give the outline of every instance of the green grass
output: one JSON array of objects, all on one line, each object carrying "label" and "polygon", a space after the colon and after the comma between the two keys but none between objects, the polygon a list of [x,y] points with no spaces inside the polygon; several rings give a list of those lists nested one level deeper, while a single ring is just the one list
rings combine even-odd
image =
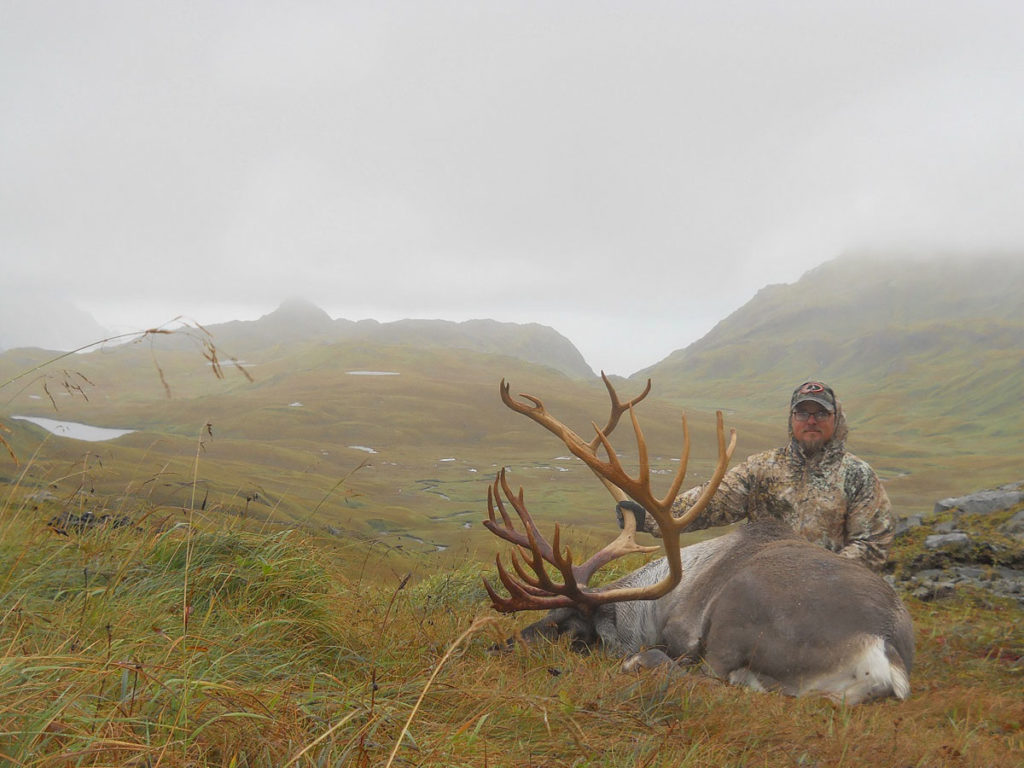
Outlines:
[{"label": "green grass", "polygon": [[414,575],[398,572],[370,577],[365,564],[382,553],[370,544],[327,545],[297,530],[260,530],[247,520],[160,519],[151,514],[136,528],[97,527],[81,534],[61,535],[45,524],[52,509],[31,509],[10,489],[0,519],[0,760],[14,766],[361,766],[396,765],[441,766],[843,766],[1012,766],[1024,745],[1021,609],[976,593],[931,605],[907,599],[917,626],[918,658],[908,702],[887,701],[846,710],[817,699],[793,699],[727,687],[697,674],[629,676],[617,672],[617,660],[600,653],[580,657],[560,642],[493,656],[487,648],[530,618],[492,618],[478,580],[492,567],[474,560],[443,568],[427,557],[412,558]]},{"label": "green grass", "polygon": [[[497,382],[505,375],[515,391],[542,394],[552,411],[584,435],[607,414],[607,399],[601,382],[572,380],[554,371],[510,358],[467,351],[343,343],[296,343],[252,351],[248,379],[226,368],[223,380],[210,376],[210,364],[183,339],[162,336],[61,361],[70,368],[48,372],[42,355],[16,350],[0,355],[0,381],[39,366],[37,374],[1,388],[0,420],[10,431],[2,435],[22,460],[35,456],[25,483],[67,499],[88,490],[105,499],[126,495],[134,502],[159,506],[169,512],[190,504],[196,435],[209,423],[213,436],[205,441],[197,491],[210,511],[287,526],[379,539],[388,546],[429,551],[438,545],[473,553],[490,545],[481,526],[486,488],[499,466],[510,466],[513,481],[524,486],[537,520],[559,520],[577,526],[583,535],[603,532],[611,513],[605,492],[577,462],[555,462],[565,451],[555,439],[500,405]],[[946,359],[910,358],[881,384],[858,385],[870,373],[850,364],[845,380],[853,432],[848,447],[884,472],[887,488],[899,515],[928,511],[935,499],[1017,479],[1019,409],[997,407],[995,413],[982,413],[1019,360],[1000,357],[973,367],[951,352]],[[656,379],[654,391],[639,410],[658,467],[668,467],[679,449],[679,410],[688,407],[694,447],[688,486],[705,480],[713,463],[713,415],[708,412],[721,392],[744,402],[745,414],[726,415],[739,432],[737,459],[785,441],[785,424],[771,390],[780,368],[803,370],[801,362],[786,359],[769,371],[733,371],[731,380],[690,381],[698,372],[684,371]],[[7,418],[10,413],[50,416],[104,426],[140,428],[139,432],[99,445],[46,437],[42,429]],[[947,382],[939,396],[919,397],[920,381]],[[398,370],[398,377],[348,376],[346,370]],[[640,391],[641,382],[621,382],[623,397]],[[964,415],[950,403],[976,402],[983,403]],[[0,464],[0,479],[13,480],[18,470]],[[615,437],[619,450],[632,450],[630,435]],[[369,527],[369,519],[387,522],[386,531]],[[368,446],[379,452],[371,455],[352,446]],[[84,383],[82,393],[63,385]],[[727,359],[749,362],[724,350]]]},{"label": "green grass", "polygon": [[[333,530],[427,552],[439,545],[454,551],[476,551],[491,544],[482,526],[487,488],[500,466],[509,466],[511,481],[524,486],[538,520],[560,520],[586,533],[604,532],[613,512],[606,493],[578,461],[556,461],[568,452],[556,439],[505,408],[496,395],[501,374],[508,374],[516,391],[544,393],[550,407],[583,433],[607,415],[607,396],[600,382],[574,382],[553,371],[495,356],[393,347],[369,351],[343,343],[326,347],[299,347],[259,362],[252,368],[255,384],[235,375],[215,381],[194,352],[165,350],[157,358],[173,397],[167,399],[146,350],[131,346],[74,359],[94,386],[87,401],[80,396],[55,398],[61,410],[55,414],[39,382],[19,393],[6,390],[8,412],[51,416],[105,426],[139,427],[141,431],[107,443],[89,444],[49,437],[38,427],[0,417],[11,430],[5,437],[22,459],[33,457],[24,484],[70,500],[91,493],[104,501],[126,495],[135,503],[154,505],[169,515],[190,504],[193,492],[192,471],[197,436],[209,422],[196,489],[207,511],[322,532]],[[681,442],[678,407],[652,398],[642,413],[657,468],[671,468]],[[713,461],[713,415],[691,413],[694,453],[690,471],[694,484],[706,479]],[[741,424],[741,451],[769,446],[759,425]],[[395,377],[347,376],[344,371],[363,368],[402,371]],[[627,424],[621,427],[620,449],[635,453]],[[0,479],[15,480],[17,468],[0,466]],[[370,446],[379,452],[371,455],[352,446]]]},{"label": "green grass", "polygon": [[[817,699],[796,700],[727,687],[696,674],[620,676],[617,660],[600,653],[581,657],[559,643],[492,656],[487,647],[535,617],[498,618],[489,610],[478,579],[493,569],[494,539],[481,528],[487,487],[499,465],[508,465],[542,529],[558,519],[575,552],[596,548],[607,534],[612,510],[603,490],[578,464],[557,472],[559,443],[499,405],[495,371],[511,375],[514,390],[543,394],[551,409],[580,431],[607,412],[603,387],[495,356],[334,345],[316,350],[284,348],[254,369],[255,384],[237,377],[214,381],[192,352],[161,352],[157,378],[152,358],[135,347],[74,360],[95,387],[88,402],[65,389],[58,418],[145,430],[104,445],[45,437],[38,429],[4,418],[4,438],[21,462],[0,466],[0,759],[14,766],[377,766],[386,764],[428,766],[1012,766],[1023,748],[1022,613],[1018,605],[967,592],[937,604],[906,598],[917,627],[918,658],[908,702],[886,701],[847,711]],[[857,433],[855,451],[883,468],[900,512],[927,510],[935,499],[1014,478],[1015,454],[960,442],[893,441],[883,428]],[[670,468],[679,444],[678,405],[652,397],[640,411],[658,468]],[[85,511],[130,516],[136,527],[104,527],[63,536],[46,522]],[[692,484],[705,480],[712,462],[712,418],[693,412]],[[778,443],[783,426],[740,420],[738,457]],[[9,397],[5,411],[53,415],[37,387],[59,384],[59,375]],[[387,380],[344,376],[346,369],[403,370]],[[370,457],[350,445],[370,445],[381,452]],[[925,422],[924,435],[950,426]],[[912,540],[896,556],[913,557]]]}]

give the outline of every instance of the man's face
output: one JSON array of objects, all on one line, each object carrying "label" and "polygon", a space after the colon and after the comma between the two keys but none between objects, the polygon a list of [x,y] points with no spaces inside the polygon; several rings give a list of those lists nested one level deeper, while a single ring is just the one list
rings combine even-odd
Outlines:
[{"label": "man's face", "polygon": [[819,452],[827,441],[831,439],[835,431],[835,413],[830,413],[817,403],[809,402],[803,402],[795,406],[791,415],[791,423],[794,436],[806,454],[813,454]]}]

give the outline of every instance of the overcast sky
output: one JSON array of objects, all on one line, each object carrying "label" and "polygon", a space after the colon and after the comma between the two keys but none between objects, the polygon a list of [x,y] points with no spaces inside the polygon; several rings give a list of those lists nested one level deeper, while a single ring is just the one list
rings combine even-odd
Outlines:
[{"label": "overcast sky", "polygon": [[642,1],[457,2],[60,2],[0,0],[0,297],[69,299],[113,331],[149,327],[183,314],[203,324],[260,317],[291,296],[306,297],[336,317],[387,321],[408,317],[460,320],[483,317],[551,325],[573,341],[593,368],[626,375],[699,338],[768,283],[795,282],[804,271],[848,251],[1024,250],[1024,1]]}]

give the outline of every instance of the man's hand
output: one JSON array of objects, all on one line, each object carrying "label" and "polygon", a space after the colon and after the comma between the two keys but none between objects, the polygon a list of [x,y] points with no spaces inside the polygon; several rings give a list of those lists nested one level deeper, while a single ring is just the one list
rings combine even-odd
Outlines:
[{"label": "man's hand", "polygon": [[631,500],[617,502],[615,511],[618,525],[621,530],[624,526],[624,509],[629,511],[634,515],[636,522],[636,530],[642,532],[647,531],[646,524],[647,512],[642,506]]}]

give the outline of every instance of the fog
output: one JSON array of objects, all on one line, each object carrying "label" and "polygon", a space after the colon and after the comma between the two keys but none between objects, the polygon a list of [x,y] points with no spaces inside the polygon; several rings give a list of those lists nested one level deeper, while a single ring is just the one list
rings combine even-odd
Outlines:
[{"label": "fog", "polygon": [[489,318],[551,325],[573,341],[593,368],[626,375],[697,339],[767,284],[796,281],[804,271],[842,254],[866,250],[902,253],[1024,251],[1024,4],[1017,2],[595,2],[81,3],[0,1],[0,94],[4,116],[0,124],[0,302],[42,325],[50,307],[68,301],[112,331],[151,327],[181,314],[204,324],[257,317],[298,295],[345,319]]}]

